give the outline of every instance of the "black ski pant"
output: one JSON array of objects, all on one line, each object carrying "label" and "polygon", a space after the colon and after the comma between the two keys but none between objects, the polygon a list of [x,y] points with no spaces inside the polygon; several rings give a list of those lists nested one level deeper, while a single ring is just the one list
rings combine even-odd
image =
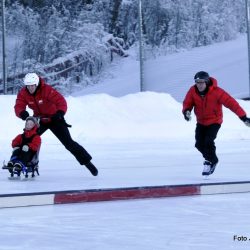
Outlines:
[{"label": "black ski pant", "polygon": [[68,128],[66,123],[65,122],[57,121],[59,122],[43,123],[41,122],[39,127],[38,134],[41,135],[48,129],[52,130],[51,131],[59,140],[65,147],[65,148],[73,154],[77,160],[81,165],[84,165],[90,162],[92,158],[90,154],[80,145],[72,139]]},{"label": "black ski pant", "polygon": [[216,154],[216,148],[214,140],[215,140],[218,132],[221,126],[220,124],[213,124],[206,126],[197,123],[195,133],[195,137],[196,143],[195,141],[195,146],[202,154],[205,160],[212,162],[214,164],[218,163],[218,158]]}]

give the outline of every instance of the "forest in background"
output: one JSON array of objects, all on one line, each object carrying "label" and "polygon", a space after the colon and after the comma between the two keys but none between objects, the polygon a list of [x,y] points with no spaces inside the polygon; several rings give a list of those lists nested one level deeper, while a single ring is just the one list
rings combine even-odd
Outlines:
[{"label": "forest in background", "polygon": [[[129,55],[125,52],[132,47],[137,48],[139,39],[138,0],[52,0],[6,0],[5,20],[6,19],[7,50],[9,46],[7,57],[8,68],[7,72],[8,80],[8,86],[14,86],[13,94],[19,89],[20,81],[24,74],[30,71],[35,71],[39,73],[66,94],[89,85],[98,83],[103,70],[108,67],[114,58]],[[177,52],[184,49],[190,49],[195,47],[204,46],[219,42],[235,39],[239,33],[246,33],[245,6],[245,0],[231,0],[142,0],[142,34],[145,54],[145,58],[154,56]]]}]

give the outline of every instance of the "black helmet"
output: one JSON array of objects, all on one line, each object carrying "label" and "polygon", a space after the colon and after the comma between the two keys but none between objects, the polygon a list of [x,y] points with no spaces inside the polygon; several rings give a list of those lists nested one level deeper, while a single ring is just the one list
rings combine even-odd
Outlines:
[{"label": "black helmet", "polygon": [[200,71],[195,74],[194,79],[195,81],[200,79],[205,80],[208,84],[209,80],[209,74],[207,72],[203,71]]}]

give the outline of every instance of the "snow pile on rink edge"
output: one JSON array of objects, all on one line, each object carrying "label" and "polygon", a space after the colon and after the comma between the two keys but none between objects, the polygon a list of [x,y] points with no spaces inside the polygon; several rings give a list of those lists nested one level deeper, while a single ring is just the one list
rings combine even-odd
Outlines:
[{"label": "snow pile on rink edge", "polygon": [[[141,139],[174,139],[189,138],[193,140],[196,120],[192,111],[192,122],[187,122],[183,119],[182,110],[182,104],[178,102],[168,94],[164,93],[148,92],[139,92],[141,93],[131,94],[119,98],[104,94],[96,94],[79,97],[67,97],[68,107],[68,111],[65,117],[68,123],[73,125],[70,131],[73,137],[80,140],[85,139]],[[15,96],[8,95],[4,96],[2,95],[0,99],[1,111],[1,140],[6,140],[10,142],[17,133],[21,132],[24,124],[22,120],[17,118],[14,113]],[[249,129],[229,110],[224,107],[224,122],[220,134],[220,138],[232,138],[250,139]],[[250,102],[238,100],[240,104],[250,116]],[[44,135],[51,140],[56,140],[54,136],[49,132]],[[32,111],[29,111],[32,115]]]}]

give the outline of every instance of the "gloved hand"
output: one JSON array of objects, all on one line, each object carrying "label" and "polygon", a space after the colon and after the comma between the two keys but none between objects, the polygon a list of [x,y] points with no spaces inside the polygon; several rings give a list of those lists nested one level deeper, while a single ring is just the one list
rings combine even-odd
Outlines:
[{"label": "gloved hand", "polygon": [[250,118],[246,118],[246,121],[244,121],[245,125],[249,127],[250,127]]},{"label": "gloved hand", "polygon": [[186,121],[191,121],[191,111],[189,110],[187,110],[183,112],[184,118]]},{"label": "gloved hand", "polygon": [[25,110],[20,113],[20,117],[22,120],[26,120],[27,117],[29,117],[29,113]]},{"label": "gloved hand", "polygon": [[65,114],[62,110],[58,110],[54,115],[53,114],[51,118],[52,122],[59,122],[64,120],[64,114]]},{"label": "gloved hand", "polygon": [[27,145],[23,145],[22,150],[22,151],[27,152],[29,151],[29,146]]},{"label": "gloved hand", "polygon": [[244,116],[239,118],[244,122],[246,126],[250,127],[250,118],[246,117],[248,116]]}]

